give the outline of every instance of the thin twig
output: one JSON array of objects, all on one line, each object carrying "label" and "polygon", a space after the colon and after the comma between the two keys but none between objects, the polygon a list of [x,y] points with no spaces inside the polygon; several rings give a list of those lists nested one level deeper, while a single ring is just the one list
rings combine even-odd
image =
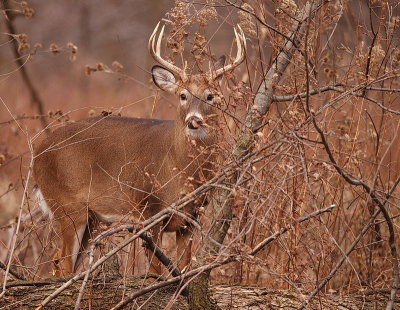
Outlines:
[{"label": "thin twig", "polygon": [[358,243],[373,223],[374,219],[378,216],[381,211],[378,207],[375,211],[374,213],[371,217],[367,224],[364,226],[362,230],[357,237],[352,243],[339,261],[326,277],[318,285],[302,304],[296,309],[299,310],[306,309],[304,308],[308,305],[312,298],[316,296],[321,290],[330,280],[336,273],[338,270],[342,265],[348,258],[350,254],[355,248]]},{"label": "thin twig", "polygon": [[10,124],[16,120],[28,120],[26,119],[32,120],[36,120],[40,118],[47,118],[50,116],[48,115],[33,115],[31,116],[24,115],[20,116],[16,116],[15,118],[9,119],[10,120],[0,122],[0,125],[6,125]]},{"label": "thin twig", "polygon": [[364,98],[369,101],[372,102],[378,106],[382,109],[388,112],[396,115],[400,115],[400,111],[394,110],[387,107],[382,104],[382,103],[375,99],[365,95],[361,94],[355,94],[356,96]]},{"label": "thin twig", "polygon": [[148,232],[141,234],[140,238],[145,241],[143,244],[143,246],[153,252],[154,254],[161,263],[170,271],[173,276],[179,276],[181,275],[181,271],[179,269],[167,255],[156,245],[152,238],[151,234]]},{"label": "thin twig", "polygon": [[400,279],[399,270],[397,248],[395,242],[395,234],[394,230],[393,223],[389,214],[384,205],[377,196],[375,190],[373,189],[365,182],[352,176],[339,166],[331,150],[328,142],[323,131],[318,125],[314,115],[311,111],[306,100],[307,108],[312,121],[314,126],[318,133],[324,146],[324,149],[328,156],[333,166],[340,176],[341,175],[345,181],[352,185],[364,187],[363,188],[365,191],[371,198],[374,203],[378,206],[384,217],[389,231],[389,239],[388,241],[392,257],[393,272],[392,287],[391,294],[387,306],[387,310],[392,310],[395,299]]},{"label": "thin twig", "polygon": [[265,239],[255,246],[249,254],[254,255],[262,249],[271,242],[275,240],[284,233],[286,232],[293,227],[294,224],[298,224],[308,220],[317,216],[323,213],[330,212],[335,208],[336,208],[336,205],[331,205],[323,209],[321,209],[307,215],[305,215],[293,221],[293,224],[282,228],[277,232]]},{"label": "thin twig", "polygon": [[[1,298],[5,295],[6,291],[6,287],[8,274],[10,271],[16,245],[18,234],[20,228],[23,208],[27,194],[26,196],[28,186],[31,176],[33,164],[33,156],[31,156],[31,160],[29,166],[23,193],[22,194],[22,199],[19,208],[19,212],[17,224],[16,228],[15,233],[13,236],[12,244],[10,249],[8,262],[6,267],[5,272],[2,291],[0,295],[0,299]],[[31,144],[29,148],[32,148]]]},{"label": "thin twig", "polygon": [[385,92],[400,92],[400,89],[383,88],[381,87],[365,87],[366,90],[380,91]]}]

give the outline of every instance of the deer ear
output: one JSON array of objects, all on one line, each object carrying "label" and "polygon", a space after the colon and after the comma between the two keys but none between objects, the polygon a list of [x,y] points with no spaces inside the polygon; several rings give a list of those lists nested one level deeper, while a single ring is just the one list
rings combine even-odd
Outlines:
[{"label": "deer ear", "polygon": [[175,78],[172,72],[160,66],[154,66],[151,71],[153,80],[156,85],[161,89],[170,93],[174,93],[177,87],[176,79]]}]

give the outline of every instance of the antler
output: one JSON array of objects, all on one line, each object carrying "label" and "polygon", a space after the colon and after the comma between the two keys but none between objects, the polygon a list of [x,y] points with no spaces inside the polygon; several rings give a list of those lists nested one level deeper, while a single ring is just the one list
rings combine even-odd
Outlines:
[{"label": "antler", "polygon": [[246,39],[243,31],[240,26],[239,24],[238,27],[240,33],[237,32],[235,28],[233,28],[234,30],[236,40],[237,48],[237,54],[235,59],[232,64],[227,65],[222,68],[218,69],[213,73],[212,74],[212,78],[217,78],[226,72],[232,71],[232,70],[243,62],[245,58],[246,43]]},{"label": "antler", "polygon": [[178,75],[181,79],[183,81],[187,80],[187,77],[185,71],[179,68],[161,57],[161,52],[160,54],[161,47],[161,43],[164,31],[165,25],[163,25],[156,44],[156,33],[157,33],[160,22],[156,25],[156,26],[151,36],[150,35],[148,46],[150,53],[154,59],[155,60],[164,67],[174,73]]}]

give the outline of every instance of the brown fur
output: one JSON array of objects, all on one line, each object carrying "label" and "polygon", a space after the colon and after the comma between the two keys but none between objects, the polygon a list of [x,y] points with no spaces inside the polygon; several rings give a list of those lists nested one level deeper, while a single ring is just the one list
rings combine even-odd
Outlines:
[{"label": "brown fur", "polygon": [[[194,179],[194,186],[202,179],[207,176],[211,159],[209,155],[201,155],[198,150],[184,133],[185,124],[184,117],[189,109],[201,110],[201,101],[194,100],[179,110],[177,121],[129,118],[110,116],[102,118],[92,118],[69,124],[55,131],[41,143],[37,149],[34,164],[34,177],[55,219],[57,232],[62,242],[61,249],[54,258],[59,262],[55,271],[58,275],[72,273],[74,269],[74,259],[69,258],[75,253],[70,240],[85,242],[80,236],[82,227],[87,227],[89,214],[94,214],[98,219],[109,222],[137,220],[143,220],[155,214],[182,196],[189,177]],[[177,231],[178,253],[188,253],[181,267],[188,264],[190,258],[189,241],[190,233],[183,228],[188,225],[181,217],[175,216],[165,222],[164,231]],[[191,203],[182,210],[190,216],[195,216],[195,206]],[[204,148],[213,144],[213,138],[196,142]],[[152,272],[160,272],[160,266],[152,264]],[[212,112],[209,107],[205,107],[206,112]],[[156,233],[160,230],[158,226],[152,233]],[[157,241],[160,236],[153,236]]]}]

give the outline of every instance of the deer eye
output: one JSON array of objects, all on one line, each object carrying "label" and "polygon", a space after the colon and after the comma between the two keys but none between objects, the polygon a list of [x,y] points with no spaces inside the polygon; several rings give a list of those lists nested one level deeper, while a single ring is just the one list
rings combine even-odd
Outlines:
[{"label": "deer eye", "polygon": [[207,101],[210,101],[215,97],[211,94],[209,94],[207,97]]},{"label": "deer eye", "polygon": [[187,99],[187,98],[186,94],[182,93],[180,95],[180,99],[183,101]]}]

